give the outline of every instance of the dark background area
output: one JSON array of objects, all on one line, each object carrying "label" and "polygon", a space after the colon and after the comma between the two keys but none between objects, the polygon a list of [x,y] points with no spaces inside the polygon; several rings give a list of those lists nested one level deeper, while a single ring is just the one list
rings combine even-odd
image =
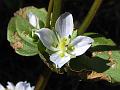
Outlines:
[{"label": "dark background area", "polygon": [[[0,0],[0,83],[6,86],[7,82],[8,81],[12,82],[15,84],[20,81],[27,81],[31,83],[31,85],[35,85],[39,76],[39,74],[43,72],[44,68],[46,67],[44,63],[40,60],[39,56],[29,57],[24,57],[17,54],[14,51],[7,40],[7,26],[10,19],[13,15],[14,12],[26,6],[34,6],[40,8],[40,7],[44,7],[47,9],[48,4],[49,0]],[[108,38],[111,38],[119,47],[120,45],[120,39],[119,41],[120,33],[120,0],[103,0],[103,2],[100,8],[91,24],[87,30],[88,32],[90,31],[99,33],[104,35]],[[112,85],[109,83],[105,81],[96,81],[98,82],[90,81],[81,81],[80,78],[72,77],[65,75],[67,74],[61,75],[59,75],[55,73],[52,73],[47,85],[46,90],[65,90],[63,89],[70,90],[84,90],[88,89],[97,90],[103,90],[110,89],[118,90],[120,89],[120,85]],[[75,27],[78,27],[82,22],[85,16],[93,2],[93,0],[63,0],[62,5],[62,12],[68,11],[69,12],[73,14],[75,25]]]}]

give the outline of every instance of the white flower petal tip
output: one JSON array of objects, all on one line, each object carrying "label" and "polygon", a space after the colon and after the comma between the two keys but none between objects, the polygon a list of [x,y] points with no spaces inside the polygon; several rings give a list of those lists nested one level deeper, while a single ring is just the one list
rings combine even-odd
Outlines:
[{"label": "white flower petal tip", "polygon": [[34,27],[38,29],[40,28],[39,25],[39,21],[38,17],[34,15],[34,14],[30,12],[29,14],[28,12],[28,16],[27,14],[29,21],[29,23]]},{"label": "white flower petal tip", "polygon": [[73,45],[77,45],[78,44],[80,46],[84,46],[84,45],[93,43],[95,41],[91,38],[86,36],[77,36],[76,38],[72,40],[71,44]]},{"label": "white flower petal tip", "polygon": [[66,53],[65,54],[62,58],[58,53],[55,53],[50,56],[50,60],[56,65],[56,68],[60,68],[70,60],[70,55]]},{"label": "white flower petal tip", "polygon": [[0,90],[34,90],[34,86],[32,87],[31,88],[30,84],[25,81],[26,82],[18,82],[16,85],[16,87],[13,83],[9,82],[7,82],[8,84],[6,87],[8,88],[4,88],[0,83]]},{"label": "white flower petal tip", "polygon": [[53,31],[47,28],[43,28],[41,29],[35,33],[39,38],[45,47],[50,50],[55,51],[56,51],[56,48],[54,46],[57,42],[56,36],[55,35]]},{"label": "white flower petal tip", "polygon": [[55,25],[55,29],[58,33],[60,36],[61,37],[67,36],[68,37],[70,35],[72,35],[74,24],[73,23],[73,19],[72,14],[68,13],[70,12],[66,12],[60,16],[57,20]]}]

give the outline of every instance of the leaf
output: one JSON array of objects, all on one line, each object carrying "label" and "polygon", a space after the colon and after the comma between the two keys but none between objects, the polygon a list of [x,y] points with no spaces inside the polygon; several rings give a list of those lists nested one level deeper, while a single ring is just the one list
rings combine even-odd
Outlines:
[{"label": "leaf", "polygon": [[[16,26],[16,21],[20,19],[16,19],[19,17],[14,17],[12,18],[11,19],[8,25],[7,38],[11,45],[15,50],[15,52],[21,55],[26,56],[32,56],[38,54],[38,51],[37,44],[36,44],[32,42],[32,38],[24,35],[25,34],[20,33],[22,32],[22,28],[23,28],[25,27],[21,24],[19,28],[19,25],[16,29],[17,24]],[[20,22],[20,23],[26,24],[22,22],[21,21],[21,19]],[[29,28],[28,26],[26,29]],[[18,30],[21,29],[21,31]]]},{"label": "leaf", "polygon": [[74,30],[71,36],[71,40],[73,40],[76,36],[77,38],[77,30]]},{"label": "leaf", "polygon": [[15,32],[16,32],[15,19],[15,17],[12,17],[8,25],[7,38],[8,41],[10,42],[14,42],[14,37],[13,37]]},{"label": "leaf", "polygon": [[15,25],[16,23],[16,29],[18,33],[18,34],[22,39],[36,47],[37,46],[33,43],[32,34],[32,28],[31,30],[30,25],[27,20],[26,20],[19,16],[16,16],[16,20]]},{"label": "leaf", "polygon": [[[31,56],[35,55],[39,53],[38,48],[38,41],[37,43],[38,39],[37,41],[38,38],[34,37],[32,37],[32,32],[33,32],[29,23],[28,20],[27,14],[31,12],[37,16],[40,20],[40,27],[44,27],[44,25],[46,21],[46,17],[47,13],[45,9],[44,8],[40,9],[38,9],[34,7],[30,6],[31,7],[26,7],[22,9],[21,9],[14,14],[16,16],[12,18],[9,23],[8,27],[7,38],[13,48],[15,49],[16,53],[17,53],[24,56]],[[42,51],[42,48],[41,49]]]},{"label": "leaf", "polygon": [[[109,81],[112,82],[120,82],[120,76],[119,78],[120,74],[120,50],[111,39],[108,39],[101,35],[96,33],[86,33],[84,34],[94,39],[94,41],[93,45],[88,52],[90,54],[83,55],[79,57],[76,59],[70,61],[70,66],[72,70],[76,72],[77,71],[81,72],[85,70],[88,71],[96,72],[96,74],[100,79],[104,77],[104,79]],[[87,76],[85,77],[89,77],[90,73],[85,75]],[[99,76],[101,75],[102,72],[102,76],[100,78]],[[91,57],[90,55],[91,52]]]},{"label": "leaf", "polygon": [[43,24],[45,24],[47,15],[47,11],[43,8],[38,9],[38,8],[31,6],[27,7],[21,9],[14,14],[16,16],[20,16],[26,19],[27,19],[27,14],[31,12],[34,14],[39,18],[41,22],[40,23],[40,27],[43,27]]},{"label": "leaf", "polygon": [[22,48],[16,49],[16,53],[20,54],[18,55],[27,56],[33,56],[39,53],[37,47],[35,48],[36,47],[33,48],[31,44],[28,43],[23,40],[22,42],[23,46]]}]

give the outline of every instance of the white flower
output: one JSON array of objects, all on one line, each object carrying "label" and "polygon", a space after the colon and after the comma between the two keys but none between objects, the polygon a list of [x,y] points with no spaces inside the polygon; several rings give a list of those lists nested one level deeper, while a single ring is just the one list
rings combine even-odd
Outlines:
[{"label": "white flower", "polygon": [[14,84],[10,82],[8,82],[8,84],[6,88],[4,88],[0,83],[0,90],[34,90],[34,87],[31,87],[29,83],[25,82],[18,82],[15,87]]},{"label": "white flower", "polygon": [[71,38],[73,31],[73,27],[74,27],[73,23],[73,19],[72,14],[71,14],[67,12],[63,14],[57,19],[55,26],[55,30],[54,31],[47,28],[43,28],[36,32],[36,33],[45,47],[50,50],[54,52],[55,53],[50,54],[50,59],[54,64],[55,62],[56,68],[60,68],[72,58],[76,58],[74,57],[84,54],[91,45],[91,44],[94,40],[92,38],[85,36],[78,36],[72,40]]},{"label": "white flower", "polygon": [[29,22],[34,28],[39,29],[40,29],[39,22],[39,21],[38,17],[31,12],[29,14],[28,12],[28,16],[27,14]]},{"label": "white flower", "polygon": [[0,90],[5,90],[5,89],[0,83]]}]

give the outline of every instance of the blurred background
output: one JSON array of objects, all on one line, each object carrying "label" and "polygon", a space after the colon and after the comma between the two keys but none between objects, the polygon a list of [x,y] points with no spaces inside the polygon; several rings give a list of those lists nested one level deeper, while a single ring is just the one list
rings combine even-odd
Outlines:
[{"label": "blurred background", "polygon": [[[35,85],[39,76],[43,71],[46,67],[42,61],[40,60],[39,56],[29,57],[24,57],[17,54],[14,51],[7,40],[7,26],[9,21],[11,17],[13,17],[14,12],[15,12],[21,8],[28,6],[34,6],[39,8],[43,7],[47,9],[49,1],[50,0],[0,0],[0,83],[6,86],[7,82],[8,81],[12,82],[15,84],[20,81],[27,81],[31,83],[31,85]],[[120,41],[119,36],[120,38],[120,0],[103,0],[103,2],[94,19],[91,24],[87,30],[87,32],[94,32],[102,34],[108,38],[110,38],[116,43],[119,48],[120,46]],[[65,75],[67,74],[61,75],[57,75],[56,73],[52,73],[52,74],[48,82],[47,86],[45,90],[61,90],[65,89],[72,90],[84,90],[88,89],[99,90],[113,89],[117,90],[120,86],[120,85],[112,85],[109,83],[105,81],[96,81],[98,82],[90,81],[82,81],[78,78]],[[94,0],[63,0],[62,5],[62,12],[68,11],[69,12],[73,14],[75,26],[76,28],[81,25],[81,24],[83,20]]]}]

